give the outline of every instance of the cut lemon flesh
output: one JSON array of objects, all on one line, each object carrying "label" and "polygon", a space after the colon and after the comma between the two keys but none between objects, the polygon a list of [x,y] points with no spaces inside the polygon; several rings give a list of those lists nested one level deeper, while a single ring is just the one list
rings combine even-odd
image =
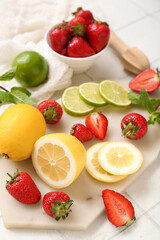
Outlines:
[{"label": "cut lemon flesh", "polygon": [[103,169],[99,163],[98,158],[98,153],[102,146],[108,143],[102,142],[102,143],[98,143],[93,145],[92,147],[88,149],[87,153],[87,157],[86,166],[85,164],[86,169],[91,176],[96,179],[103,182],[117,182],[127,177],[127,175],[123,175],[119,176],[111,174]]},{"label": "cut lemon flesh", "polygon": [[86,83],[84,83],[80,85],[79,89],[79,93],[83,101],[84,101],[88,104],[96,107],[100,107],[105,105],[108,103],[100,96],[99,91],[99,85],[98,83],[88,82]]},{"label": "cut lemon flesh", "polygon": [[94,110],[94,107],[87,104],[80,98],[79,91],[79,87],[68,87],[64,92],[61,99],[64,109],[68,114],[76,116],[82,116],[86,115]]},{"label": "cut lemon flesh", "polygon": [[65,187],[69,185],[78,177],[80,173],[83,169],[86,161],[86,151],[82,143],[78,139],[71,135],[62,133],[56,133],[54,134],[49,134],[42,137],[36,142],[33,150],[32,159],[33,165],[37,173],[41,179],[49,185],[55,188],[61,188]]},{"label": "cut lemon flesh", "polygon": [[99,152],[98,157],[99,162],[102,168],[112,174],[117,175],[126,175],[131,174],[135,172],[140,168],[143,161],[143,157],[139,149],[132,144],[124,141],[116,141],[114,142],[110,142],[102,146],[102,147]]},{"label": "cut lemon flesh", "polygon": [[128,91],[122,86],[116,82],[109,80],[103,80],[99,85],[99,90],[100,94],[105,101],[109,101],[108,102],[117,106],[127,106],[131,104],[131,103],[128,97]]}]

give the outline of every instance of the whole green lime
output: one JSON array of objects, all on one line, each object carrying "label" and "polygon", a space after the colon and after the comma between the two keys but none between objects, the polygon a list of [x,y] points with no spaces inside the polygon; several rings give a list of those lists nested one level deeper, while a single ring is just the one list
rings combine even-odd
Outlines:
[{"label": "whole green lime", "polygon": [[15,73],[15,78],[22,86],[27,87],[33,87],[38,85],[45,81],[47,77],[49,68],[48,63],[44,57],[38,53],[34,51],[25,51],[23,52],[22,52],[13,59],[12,66],[14,68],[16,68]]}]

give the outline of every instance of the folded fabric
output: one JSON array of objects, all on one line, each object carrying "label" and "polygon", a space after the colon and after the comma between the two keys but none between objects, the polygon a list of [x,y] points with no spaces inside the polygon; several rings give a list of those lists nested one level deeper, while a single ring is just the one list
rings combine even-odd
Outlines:
[{"label": "folded fabric", "polygon": [[[72,77],[73,71],[65,64],[61,62],[50,53],[47,47],[44,39],[46,31],[52,26],[63,21],[68,19],[72,17],[72,12],[76,10],[77,7],[81,6],[92,11],[97,17],[97,7],[93,4],[89,4],[89,1],[79,0],[60,0],[62,1],[54,0],[34,0],[30,1],[26,0],[5,0],[0,7],[0,30],[1,34],[0,39],[0,75],[10,69],[13,58],[19,53],[26,50],[33,50],[38,52],[45,57],[49,64],[49,73],[47,81],[40,85],[36,87],[28,89],[32,94],[32,98],[33,98],[39,101],[41,100],[50,98],[57,90],[61,90],[69,86],[72,82]],[[4,81],[0,82],[0,85],[4,87],[9,90],[12,86],[20,86],[14,78],[13,80],[9,81]],[[100,10],[98,16],[98,17],[102,17]]]},{"label": "folded fabric", "polygon": [[[27,89],[32,93],[32,98],[36,99],[39,101],[43,99],[48,99],[53,95],[55,91],[63,89],[71,84],[72,70],[65,64],[61,62],[50,53],[47,48],[44,40],[45,34],[48,28],[52,26],[58,22],[61,22],[66,15],[66,11],[68,8],[68,0],[58,1],[53,0],[51,1],[41,1],[35,0],[31,1],[25,0],[13,0],[11,1],[6,1],[1,5],[0,10],[0,30],[1,34],[0,39],[0,75],[10,69],[13,58],[18,54],[23,51],[28,50],[33,50],[38,52],[45,57],[49,64],[49,74],[47,80],[42,84],[36,87]],[[0,82],[0,85],[4,87],[9,90],[12,86],[20,86],[18,82],[14,79],[10,81],[4,81]]]}]

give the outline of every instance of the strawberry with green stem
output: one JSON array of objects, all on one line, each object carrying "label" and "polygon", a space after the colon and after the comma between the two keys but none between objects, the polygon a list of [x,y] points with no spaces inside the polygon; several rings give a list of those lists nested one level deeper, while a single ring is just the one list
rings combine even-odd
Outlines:
[{"label": "strawberry with green stem", "polygon": [[137,113],[130,113],[123,117],[122,121],[121,122],[121,127],[123,136],[128,138],[132,140],[136,140],[140,139],[146,135],[148,128],[148,124],[145,118],[141,115]]},{"label": "strawberry with green stem", "polygon": [[55,192],[49,192],[44,195],[43,200],[43,208],[46,213],[51,217],[55,219],[57,222],[61,217],[64,221],[66,219],[71,211],[71,209],[70,208],[73,203],[73,199],[72,201],[69,196],[66,193],[58,191],[53,191]]},{"label": "strawberry with green stem", "polygon": [[80,17],[79,16],[84,18],[87,26],[89,24],[94,20],[92,12],[88,10],[84,10],[82,7],[78,7],[76,11],[71,14],[75,15],[76,17]]},{"label": "strawberry with green stem", "polygon": [[81,36],[83,37],[85,35],[86,31],[86,23],[83,17],[79,16],[77,16],[70,20],[69,24],[68,22],[68,27],[67,29],[69,33],[73,36]]},{"label": "strawberry with green stem", "polygon": [[51,45],[51,47],[55,52],[60,53],[61,53],[63,49],[64,49],[68,42],[70,37],[70,35],[67,29],[68,29],[67,23],[62,23],[55,26],[51,29],[49,33],[49,37]]},{"label": "strawberry with green stem", "polygon": [[47,124],[55,124],[59,122],[60,121],[63,114],[63,110],[60,104],[57,102],[53,100],[45,100],[38,104],[37,108],[43,115]]},{"label": "strawberry with green stem", "polygon": [[96,53],[100,52],[107,44],[109,40],[110,34],[110,30],[108,24],[105,22],[98,21],[94,21],[94,22],[89,24],[87,27],[87,38],[89,43]]},{"label": "strawberry with green stem", "polygon": [[13,197],[18,201],[25,204],[30,204],[37,203],[41,198],[41,194],[35,183],[28,173],[24,172],[19,172],[17,168],[17,171],[12,175],[8,173],[7,174],[10,178],[10,180],[6,182],[6,188],[9,194]]}]

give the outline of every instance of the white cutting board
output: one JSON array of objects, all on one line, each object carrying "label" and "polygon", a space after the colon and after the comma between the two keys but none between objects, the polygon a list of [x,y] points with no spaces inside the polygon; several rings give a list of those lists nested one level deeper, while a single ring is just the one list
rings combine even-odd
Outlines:
[{"label": "white cutting board", "polygon": [[[14,162],[4,159],[0,159],[0,206],[4,224],[8,228],[22,228],[45,229],[77,230],[84,230],[101,214],[104,209],[104,207],[101,195],[102,190],[108,188],[121,192],[123,192],[137,177],[143,173],[145,169],[151,165],[156,159],[160,150],[160,127],[157,123],[155,126],[149,126],[148,132],[146,136],[140,140],[130,140],[124,139],[121,135],[120,123],[124,115],[132,112],[136,112],[141,114],[148,119],[148,113],[140,108],[134,107],[120,108],[109,105],[97,110],[102,112],[107,116],[109,123],[107,135],[104,141],[110,141],[121,140],[130,142],[137,146],[142,152],[144,159],[142,166],[138,172],[129,176],[125,179],[117,183],[102,183],[92,178],[84,169],[76,181],[69,186],[60,190],[67,193],[74,200],[74,204],[72,206],[72,211],[66,220],[61,220],[57,222],[46,214],[43,210],[42,205],[42,199],[39,203],[32,205],[27,205],[20,203],[8,194],[5,188],[6,179],[8,179],[6,172],[13,173],[18,168],[19,170],[28,172],[35,181],[43,196],[46,192],[53,191],[55,190],[46,184],[38,177],[33,168],[31,160],[27,160],[20,162]],[[79,122],[84,123],[85,117],[72,117],[64,112],[62,119],[57,125],[47,126],[47,133],[62,132],[69,134],[72,125]],[[95,138],[89,142],[84,144],[87,149],[95,143],[100,142]]]}]

